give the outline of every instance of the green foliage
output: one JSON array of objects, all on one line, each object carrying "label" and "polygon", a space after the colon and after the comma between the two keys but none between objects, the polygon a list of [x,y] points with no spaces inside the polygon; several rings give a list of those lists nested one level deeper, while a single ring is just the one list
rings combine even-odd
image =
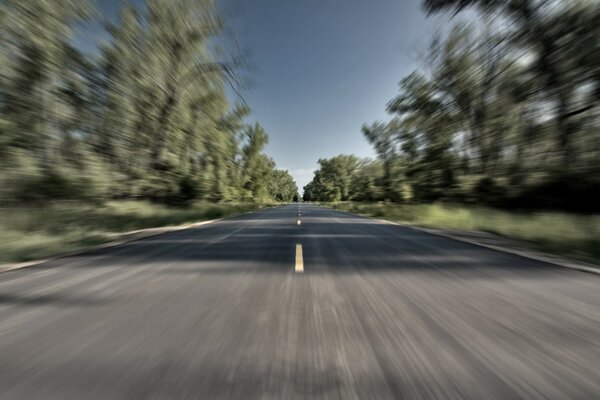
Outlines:
[{"label": "green foliage", "polygon": [[[122,7],[116,22],[107,24],[109,40],[102,45],[99,57],[91,58],[77,52],[70,44],[75,26],[89,20],[95,15],[88,0],[8,0],[0,3],[1,31],[0,56],[0,133],[1,203],[36,202],[73,199],[103,201],[113,198],[143,198],[170,204],[187,204],[196,199],[215,201],[252,201],[291,200],[295,186],[291,178],[277,171],[274,162],[263,153],[269,137],[259,125],[250,128],[243,120],[251,111],[245,106],[230,106],[225,95],[226,84],[237,90],[242,60],[236,55],[229,55],[214,44],[223,42],[225,24],[212,0],[147,0],[139,9],[129,4]],[[270,184],[275,175],[279,183]]]},{"label": "green foliage", "polygon": [[[398,95],[388,103],[391,120],[363,126],[363,134],[374,149],[383,170],[357,173],[355,199],[406,202],[456,201],[517,208],[554,208],[587,211],[597,210],[600,203],[597,193],[600,159],[600,48],[600,9],[592,1],[544,2],[533,0],[506,1],[502,0],[424,0],[423,7],[430,14],[448,10],[458,14],[469,7],[473,11],[468,22],[455,18],[444,34],[434,38],[427,54],[427,68],[413,73],[401,80]],[[319,196],[317,176],[309,188],[309,195],[322,200],[343,200],[342,196]]]},{"label": "green foliage", "polygon": [[298,190],[297,186],[289,172],[285,170],[275,170],[269,182],[269,192],[272,199],[281,202],[294,202],[298,201]]},{"label": "green foliage", "polygon": [[328,159],[319,159],[320,168],[316,171],[312,182],[304,188],[304,201],[324,201],[329,202],[342,200],[343,201],[349,200],[352,196],[353,177],[359,167],[360,161],[357,157],[350,155],[341,155]]},{"label": "green foliage", "polygon": [[141,201],[130,201],[121,200],[106,202],[103,206],[79,202],[45,204],[39,207],[13,207],[9,209],[0,208],[0,263],[22,261],[42,258],[47,256],[113,240],[117,240],[123,232],[149,228],[183,224],[224,217],[258,209],[267,205],[255,203],[230,203],[226,204],[192,203],[185,207],[176,207]]}]

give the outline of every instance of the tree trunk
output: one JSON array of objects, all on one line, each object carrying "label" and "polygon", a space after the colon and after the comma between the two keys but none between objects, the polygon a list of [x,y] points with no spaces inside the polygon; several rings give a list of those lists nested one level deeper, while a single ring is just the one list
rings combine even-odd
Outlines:
[{"label": "tree trunk", "polygon": [[573,125],[569,120],[568,93],[559,90],[558,97],[558,108],[557,125],[559,137],[559,144],[562,155],[562,167],[566,170],[570,168],[576,160],[572,142]]}]

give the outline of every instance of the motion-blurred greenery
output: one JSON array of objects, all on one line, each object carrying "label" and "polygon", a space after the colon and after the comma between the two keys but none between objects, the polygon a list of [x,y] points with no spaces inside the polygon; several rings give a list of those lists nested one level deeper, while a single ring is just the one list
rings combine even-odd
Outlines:
[{"label": "motion-blurred greenery", "polygon": [[120,233],[147,228],[179,225],[229,216],[255,210],[270,205],[255,203],[194,203],[185,207],[176,207],[157,204],[146,201],[121,201],[109,201],[101,206],[78,203],[55,203],[42,207],[13,207],[9,209],[0,209],[0,263],[24,261],[40,258],[118,239]]},{"label": "motion-blurred greenery", "polygon": [[363,134],[374,150],[376,160],[362,160],[346,155],[320,160],[312,182],[304,187],[304,199],[310,201],[389,201],[399,203],[457,202],[512,209],[549,210],[581,212],[600,212],[600,40],[600,8],[597,1],[587,0],[552,1],[522,0],[425,0],[421,3],[427,13],[447,15],[447,19],[440,15],[440,30],[423,53],[424,65],[400,80],[397,95],[387,103],[388,120],[363,125]]},{"label": "motion-blurred greenery", "polygon": [[[99,204],[110,199],[144,199],[163,204],[182,205],[197,201],[290,201],[297,196],[297,187],[288,171],[277,169],[274,161],[264,152],[269,136],[258,123],[251,125],[243,121],[250,111],[240,95],[238,104],[229,104],[225,88],[239,93],[247,63],[241,49],[225,44],[235,40],[227,29],[227,22],[213,0],[147,0],[137,6],[124,1],[114,22],[94,11],[92,0],[7,0],[0,2],[0,155],[0,206],[13,207],[25,204],[38,205],[54,201],[83,201]],[[96,28],[98,48],[84,53],[75,46],[77,30],[86,24],[105,24],[107,35],[102,35]]]}]

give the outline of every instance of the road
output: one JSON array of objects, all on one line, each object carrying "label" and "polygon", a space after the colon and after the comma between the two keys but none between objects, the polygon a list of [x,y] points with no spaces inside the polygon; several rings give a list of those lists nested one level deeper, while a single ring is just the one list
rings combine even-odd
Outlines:
[{"label": "road", "polygon": [[[307,204],[285,206],[248,214],[197,228],[157,236],[0,275],[0,399],[355,399],[600,399],[600,276],[561,268],[429,234]],[[302,246],[302,260],[297,259],[297,244]],[[301,226],[296,222],[301,208]]]}]

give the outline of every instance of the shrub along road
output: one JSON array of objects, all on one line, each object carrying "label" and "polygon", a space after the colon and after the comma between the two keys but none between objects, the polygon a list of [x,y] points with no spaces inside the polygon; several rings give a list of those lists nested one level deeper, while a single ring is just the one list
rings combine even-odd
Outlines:
[{"label": "shrub along road", "polygon": [[207,226],[159,236],[0,275],[0,395],[1,399],[218,398],[437,398],[478,399],[595,398],[600,389],[600,276],[569,270],[417,231],[306,204],[294,204],[220,221]]}]

